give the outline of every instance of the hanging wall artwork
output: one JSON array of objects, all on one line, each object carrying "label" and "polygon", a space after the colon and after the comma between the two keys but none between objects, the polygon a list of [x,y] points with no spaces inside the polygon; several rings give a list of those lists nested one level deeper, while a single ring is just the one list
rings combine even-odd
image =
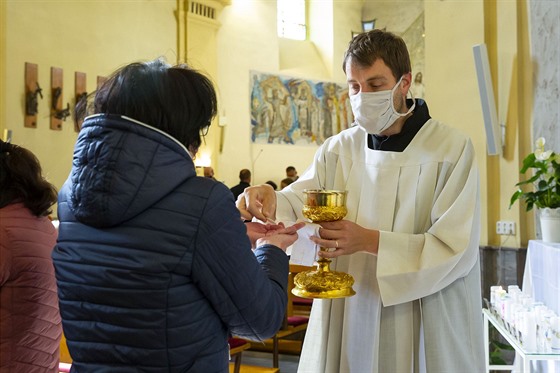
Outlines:
[{"label": "hanging wall artwork", "polygon": [[348,95],[348,87],[337,83],[316,81],[251,71],[250,75],[251,107],[251,139],[253,143],[285,144],[298,145],[321,145],[325,139],[351,126],[353,122],[353,118]]}]

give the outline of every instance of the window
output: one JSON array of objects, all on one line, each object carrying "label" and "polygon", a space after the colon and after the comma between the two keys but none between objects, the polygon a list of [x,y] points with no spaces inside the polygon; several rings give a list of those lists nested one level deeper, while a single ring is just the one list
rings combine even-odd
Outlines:
[{"label": "window", "polygon": [[291,39],[300,40],[306,40],[306,5],[305,0],[277,0],[277,14],[278,36]]}]

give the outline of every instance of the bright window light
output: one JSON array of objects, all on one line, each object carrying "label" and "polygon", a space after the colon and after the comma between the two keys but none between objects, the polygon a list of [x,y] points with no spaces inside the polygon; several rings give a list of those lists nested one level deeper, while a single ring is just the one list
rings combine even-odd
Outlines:
[{"label": "bright window light", "polygon": [[306,40],[306,7],[305,0],[277,0],[277,12],[278,36],[291,39],[300,40]]}]

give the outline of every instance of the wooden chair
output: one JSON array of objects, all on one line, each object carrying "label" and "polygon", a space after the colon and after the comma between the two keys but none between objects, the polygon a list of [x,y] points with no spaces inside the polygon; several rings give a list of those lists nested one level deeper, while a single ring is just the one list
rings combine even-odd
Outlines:
[{"label": "wooden chair", "polygon": [[[295,285],[293,280],[296,274],[300,272],[313,269],[313,267],[309,267],[298,265],[290,264],[290,270],[288,282],[288,302],[284,322],[281,328],[272,339],[273,367],[279,367],[280,340],[296,337],[299,333],[301,341],[303,340],[309,319],[307,316],[295,315],[294,312],[294,299],[298,297],[291,293]],[[301,345],[298,352],[301,353]]]},{"label": "wooden chair", "polygon": [[66,339],[64,334],[63,333],[61,338],[60,345],[60,361],[66,363],[72,363],[72,359],[69,352],[67,345]]},{"label": "wooden chair", "polygon": [[312,299],[302,298],[294,295],[294,299],[292,303],[294,316],[295,315],[304,316],[309,316],[313,302],[313,300]]},{"label": "wooden chair", "polygon": [[252,343],[240,338],[232,337],[228,339],[228,341],[230,348],[230,355],[233,362],[233,373],[238,373],[240,372],[242,352],[250,348]]},{"label": "wooden chair", "polygon": [[70,372],[71,367],[72,363],[72,359],[69,352],[64,334],[63,333],[61,338],[60,345],[60,353],[59,372],[61,373],[65,373]]}]

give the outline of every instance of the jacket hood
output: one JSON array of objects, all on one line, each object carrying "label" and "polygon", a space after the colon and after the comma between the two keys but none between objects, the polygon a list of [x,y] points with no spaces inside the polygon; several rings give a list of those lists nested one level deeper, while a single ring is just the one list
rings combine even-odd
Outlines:
[{"label": "jacket hood", "polygon": [[97,227],[109,227],[117,225],[138,215],[190,178],[196,176],[194,164],[186,148],[174,138],[158,129],[124,116],[108,115],[94,115],[84,121],[75,146],[71,173],[69,179],[61,192],[69,193],[68,200],[70,210],[81,223]]}]

